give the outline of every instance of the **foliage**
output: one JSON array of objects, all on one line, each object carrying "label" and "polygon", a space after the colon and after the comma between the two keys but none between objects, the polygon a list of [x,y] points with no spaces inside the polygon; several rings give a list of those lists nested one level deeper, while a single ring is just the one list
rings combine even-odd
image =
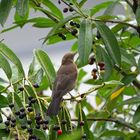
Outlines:
[{"label": "foliage", "polygon": [[[7,79],[0,78],[0,139],[36,139],[45,140],[68,139],[76,140],[80,139],[87,140],[123,140],[140,140],[140,99],[139,95],[140,91],[140,84],[138,78],[140,70],[140,4],[138,0],[116,0],[106,1],[92,7],[91,9],[86,9],[85,4],[89,1],[85,0],[58,0],[58,4],[49,0],[0,0],[0,24],[4,26],[11,9],[15,8],[15,13],[13,26],[8,28],[4,27],[0,33],[6,32],[18,27],[22,28],[25,24],[32,24],[33,28],[49,28],[50,30],[44,39],[43,43],[48,45],[67,40],[73,40],[74,43],[70,50],[78,52],[78,57],[76,61],[79,71],[76,88],[74,89],[75,95],[71,98],[65,97],[60,111],[58,116],[50,118],[46,115],[46,110],[51,99],[49,96],[42,94],[45,90],[52,89],[53,84],[56,76],[56,72],[51,60],[46,52],[40,49],[35,50],[31,64],[28,71],[28,75],[25,75],[24,69],[21,62],[14,52],[1,41],[0,44],[0,68],[5,72]],[[35,10],[37,12],[44,13],[43,17],[28,18],[31,10]],[[124,11],[123,15],[114,14],[114,10],[119,5]],[[83,93],[79,93],[82,84],[87,87],[90,85],[90,89]],[[11,111],[10,116],[6,115],[4,108],[9,108]],[[71,112],[69,108],[69,101],[74,106]],[[91,74],[84,68],[92,69]],[[65,6],[65,7],[62,11],[59,4]],[[3,117],[6,117],[6,121],[4,121]],[[88,101],[89,96],[91,102]],[[131,67],[135,68],[133,71]]]}]

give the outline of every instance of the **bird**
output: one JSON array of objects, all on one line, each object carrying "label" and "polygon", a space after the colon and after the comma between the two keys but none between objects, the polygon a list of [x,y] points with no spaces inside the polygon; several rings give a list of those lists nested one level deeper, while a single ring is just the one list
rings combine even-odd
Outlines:
[{"label": "bird", "polygon": [[60,105],[62,101],[64,95],[68,93],[74,88],[76,84],[77,76],[78,72],[77,71],[77,67],[75,63],[74,62],[74,57],[76,53],[72,52],[68,52],[70,53],[65,54],[62,59],[61,65],[57,72],[55,81],[54,82],[53,88],[52,89],[52,93],[51,98],[52,96],[52,100],[48,108],[47,112],[47,116],[54,116],[58,115],[60,109]]}]

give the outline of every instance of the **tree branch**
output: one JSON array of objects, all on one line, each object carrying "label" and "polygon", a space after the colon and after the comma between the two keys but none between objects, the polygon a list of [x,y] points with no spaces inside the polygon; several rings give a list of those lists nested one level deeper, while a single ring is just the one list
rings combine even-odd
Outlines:
[{"label": "tree branch", "polygon": [[[134,126],[133,125],[133,124],[128,123],[124,121],[118,120],[120,119],[110,118],[87,118],[87,121],[99,121],[112,122],[119,124],[121,124],[123,126],[135,131],[140,132],[140,130]],[[72,121],[78,121],[78,119],[76,118],[72,119],[70,120]]]}]

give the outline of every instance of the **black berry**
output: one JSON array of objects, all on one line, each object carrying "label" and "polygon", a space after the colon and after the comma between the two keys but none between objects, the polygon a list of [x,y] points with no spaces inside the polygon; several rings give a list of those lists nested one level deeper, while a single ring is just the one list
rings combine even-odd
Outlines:
[{"label": "black berry", "polygon": [[11,123],[11,127],[15,127],[17,125],[15,123]]},{"label": "black berry", "polygon": [[27,130],[31,135],[33,130],[32,128],[28,128]]},{"label": "black berry", "polygon": [[10,106],[9,107],[12,109],[14,106],[14,104],[12,103],[8,105]]},{"label": "black berry", "polygon": [[64,125],[68,122],[66,120],[62,120],[62,124]]},{"label": "black berry", "polygon": [[76,23],[76,27],[79,28],[80,28],[80,24]]},{"label": "black berry", "polygon": [[68,8],[64,8],[63,11],[64,13],[68,12]]},{"label": "black berry", "polygon": [[43,130],[49,129],[48,128],[48,126],[44,124],[43,126]]},{"label": "black berry", "polygon": [[44,124],[48,124],[50,122],[48,120],[44,120],[43,122]]},{"label": "black berry", "polygon": [[82,138],[87,138],[86,134],[84,134],[83,133]]},{"label": "black berry", "polygon": [[53,130],[57,130],[56,131],[60,129],[60,126],[59,125],[55,125],[53,128]]},{"label": "black berry", "polygon": [[24,89],[22,86],[18,88],[20,91],[23,91]]},{"label": "black berry", "polygon": [[31,98],[31,103],[35,103],[36,101],[36,99],[34,97],[32,100]]},{"label": "black berry", "polygon": [[66,36],[64,34],[62,37],[62,40],[66,40]]},{"label": "black berry", "polygon": [[92,72],[96,73],[97,71],[98,70],[94,68],[92,71]]},{"label": "black berry", "polygon": [[33,108],[32,107],[28,107],[27,111],[28,109],[28,112],[32,112],[33,110]]},{"label": "black berry", "polygon": [[70,25],[73,26],[76,24],[72,21],[70,21]]},{"label": "black berry", "polygon": [[71,6],[69,9],[70,12],[73,12],[74,10]]},{"label": "black berry", "polygon": [[10,125],[10,121],[8,119],[6,122],[5,120],[5,125],[8,126]]},{"label": "black berry", "polygon": [[11,120],[12,123],[15,123],[16,121],[15,117],[14,119],[13,117]]},{"label": "black berry", "polygon": [[76,30],[78,29],[73,29],[71,32],[72,35],[76,35],[78,31]]},{"label": "black berry", "polygon": [[20,107],[20,112],[24,112],[25,110],[26,109],[22,107],[21,109]]},{"label": "black berry", "polygon": [[40,129],[40,125],[36,125],[36,128],[39,129]]},{"label": "black berry", "polygon": [[39,86],[36,82],[33,86],[35,87],[33,88],[39,88]]},{"label": "black berry", "polygon": [[27,120],[27,122],[29,125],[32,124],[32,120]]},{"label": "black berry", "polygon": [[23,129],[26,129],[27,128],[26,125],[21,125],[22,130]]},{"label": "black berry", "polygon": [[32,96],[29,96],[28,99],[29,100],[31,101],[33,98]]},{"label": "black berry", "polygon": [[84,126],[84,121],[81,121],[80,124],[80,126]]},{"label": "black berry", "polygon": [[20,113],[21,112],[17,111],[16,110],[15,115],[20,115]]},{"label": "black berry", "polygon": [[7,120],[9,120],[10,122],[11,118],[10,115],[9,117],[8,115]]}]

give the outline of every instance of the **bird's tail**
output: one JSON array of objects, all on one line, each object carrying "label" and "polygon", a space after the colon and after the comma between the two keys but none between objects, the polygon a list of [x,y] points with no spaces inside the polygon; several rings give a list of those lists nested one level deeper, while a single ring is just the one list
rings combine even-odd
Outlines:
[{"label": "bird's tail", "polygon": [[50,116],[56,116],[58,113],[60,109],[60,104],[62,100],[62,98],[61,97],[57,98],[59,97],[55,98],[54,97],[50,104],[47,111],[47,115]]}]

